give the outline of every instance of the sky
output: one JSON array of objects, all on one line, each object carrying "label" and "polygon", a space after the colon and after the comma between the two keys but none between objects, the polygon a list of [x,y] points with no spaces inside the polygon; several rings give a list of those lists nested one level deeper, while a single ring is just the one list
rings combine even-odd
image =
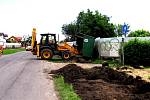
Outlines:
[{"label": "sky", "polygon": [[107,15],[114,24],[123,24],[124,22],[130,25],[130,30],[135,31],[133,30],[142,29],[150,31],[150,15],[149,10],[150,8],[149,3],[150,5],[149,0],[0,0],[0,32],[3,32],[9,35],[23,36],[24,35],[31,35],[32,29],[32,28],[36,28],[38,34],[45,33],[52,33],[59,34],[60,39],[63,39],[64,37],[61,33],[61,28],[63,24],[68,24],[73,21],[77,19],[76,18],[81,11],[85,11],[89,9],[93,11],[97,10],[104,15]]}]

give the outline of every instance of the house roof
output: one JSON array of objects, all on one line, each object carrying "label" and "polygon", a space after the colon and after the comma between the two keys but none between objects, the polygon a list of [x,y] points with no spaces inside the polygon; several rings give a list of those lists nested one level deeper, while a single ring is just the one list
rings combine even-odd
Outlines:
[{"label": "house roof", "polygon": [[22,37],[18,37],[12,36],[8,39],[13,38],[15,38],[19,43],[22,39]]},{"label": "house roof", "polygon": [[8,37],[8,34],[4,34],[4,37]]},{"label": "house roof", "polygon": [[3,33],[0,33],[0,36],[8,37],[8,35]]},{"label": "house roof", "polygon": [[15,37],[17,41],[21,41],[22,39],[22,37]]},{"label": "house roof", "polygon": [[0,36],[4,36],[4,33],[0,33]]}]

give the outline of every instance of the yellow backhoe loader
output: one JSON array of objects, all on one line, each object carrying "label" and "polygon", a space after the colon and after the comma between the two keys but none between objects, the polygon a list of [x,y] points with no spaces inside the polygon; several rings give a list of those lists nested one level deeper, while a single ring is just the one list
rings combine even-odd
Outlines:
[{"label": "yellow backhoe loader", "polygon": [[72,46],[71,46],[65,42],[63,44],[59,45],[57,44],[56,39],[56,34],[51,34],[49,33],[45,34],[41,34],[40,44],[39,42],[37,45],[36,36],[36,30],[37,29],[33,28],[32,35],[32,42],[31,47],[32,45],[32,50],[31,50],[34,55],[37,55],[37,57],[41,57],[41,59],[50,59],[54,56],[52,55],[59,55],[65,60],[67,60],[71,58],[72,56],[77,55],[79,54],[78,50]]}]

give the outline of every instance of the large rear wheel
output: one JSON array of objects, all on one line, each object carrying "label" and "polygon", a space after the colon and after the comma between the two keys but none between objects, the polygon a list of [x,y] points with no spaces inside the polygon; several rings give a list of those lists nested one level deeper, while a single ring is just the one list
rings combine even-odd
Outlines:
[{"label": "large rear wheel", "polygon": [[52,58],[53,56],[53,52],[49,49],[43,49],[41,52],[41,58],[47,60]]}]

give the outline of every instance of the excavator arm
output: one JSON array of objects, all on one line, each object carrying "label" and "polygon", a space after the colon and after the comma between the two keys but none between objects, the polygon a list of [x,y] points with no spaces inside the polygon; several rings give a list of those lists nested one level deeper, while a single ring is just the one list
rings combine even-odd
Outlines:
[{"label": "excavator arm", "polygon": [[37,52],[36,46],[37,44],[36,37],[36,28],[33,28],[32,33],[32,45],[31,43],[32,50],[32,52],[35,56]]}]

